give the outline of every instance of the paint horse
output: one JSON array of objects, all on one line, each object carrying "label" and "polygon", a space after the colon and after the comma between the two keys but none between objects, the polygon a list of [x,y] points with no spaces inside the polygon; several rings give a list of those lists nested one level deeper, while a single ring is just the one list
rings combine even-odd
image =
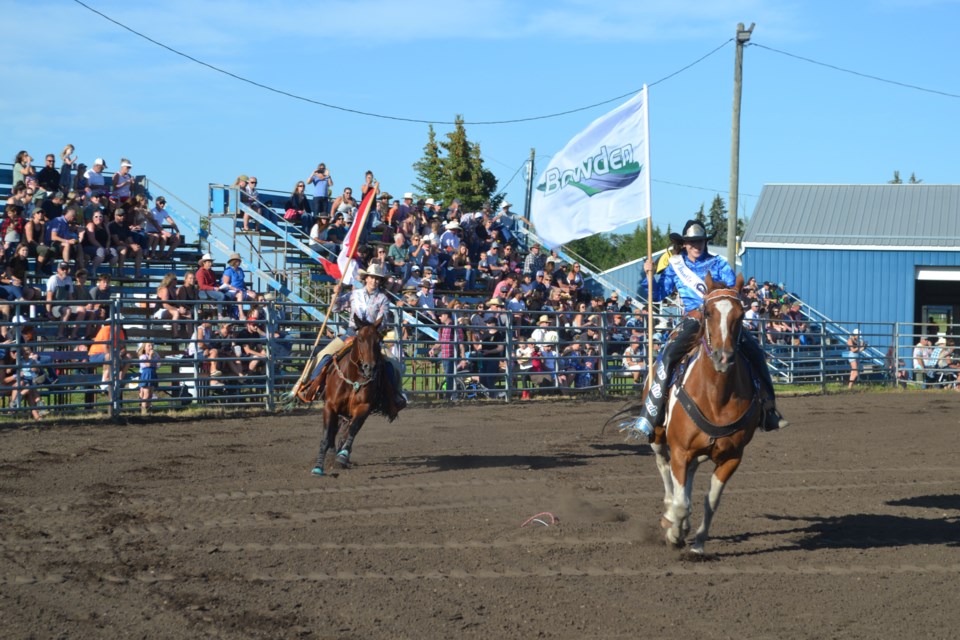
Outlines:
[{"label": "paint horse", "polygon": [[746,357],[738,351],[743,324],[744,311],[739,296],[743,283],[743,274],[738,274],[734,290],[715,284],[708,273],[705,282],[707,290],[701,311],[702,315],[700,332],[679,383],[671,392],[663,426],[657,427],[652,446],[665,489],[664,510],[661,522],[667,541],[677,547],[683,547],[690,528],[691,502],[694,477],[699,464],[711,459],[715,466],[708,493],[704,501],[704,515],[690,550],[696,554],[703,554],[710,527],[725,487],[739,466],[745,449],[763,419],[759,382]]},{"label": "paint horse", "polygon": [[[382,319],[371,323],[355,315],[356,337],[346,349],[332,359],[326,379],[323,419],[324,431],[318,456],[312,474],[320,476],[324,475],[324,463],[329,449],[336,445],[336,462],[348,468],[354,440],[370,413],[379,406],[380,376],[388,375],[381,350],[379,331]],[[342,418],[346,419],[344,429],[347,435],[341,443],[336,442]]]}]

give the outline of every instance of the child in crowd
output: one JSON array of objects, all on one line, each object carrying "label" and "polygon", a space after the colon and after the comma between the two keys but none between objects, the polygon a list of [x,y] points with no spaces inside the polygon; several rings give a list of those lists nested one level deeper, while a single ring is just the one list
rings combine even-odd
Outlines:
[{"label": "child in crowd", "polygon": [[159,356],[154,350],[153,342],[143,342],[139,347],[137,352],[138,354],[140,371],[139,388],[139,396],[142,415],[146,415],[148,411],[150,403],[155,397],[154,390],[156,386],[157,374],[157,370],[159,362]]}]

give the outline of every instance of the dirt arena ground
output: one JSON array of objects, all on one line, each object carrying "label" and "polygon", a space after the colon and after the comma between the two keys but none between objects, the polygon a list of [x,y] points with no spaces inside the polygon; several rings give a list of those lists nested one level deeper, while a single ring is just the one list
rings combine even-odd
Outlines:
[{"label": "dirt arena ground", "polygon": [[[4,638],[537,638],[956,638],[960,632],[956,585],[960,570],[960,394],[891,392],[784,399],[782,405],[795,426],[779,434],[758,434],[723,499],[705,561],[694,561],[661,543],[657,529],[663,490],[648,446],[626,445],[617,433],[600,434],[601,423],[618,405],[594,401],[407,410],[395,425],[373,417],[358,439],[352,468],[321,479],[308,474],[319,440],[317,414],[127,425],[90,425],[0,432],[0,612]],[[695,527],[709,473],[705,466],[697,479]],[[545,510],[560,520],[551,526],[525,520]]]}]

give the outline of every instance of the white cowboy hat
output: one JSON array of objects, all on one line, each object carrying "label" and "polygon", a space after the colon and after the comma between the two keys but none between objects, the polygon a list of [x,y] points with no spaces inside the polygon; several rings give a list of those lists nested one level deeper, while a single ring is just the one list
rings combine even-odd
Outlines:
[{"label": "white cowboy hat", "polygon": [[199,259],[198,263],[202,265],[204,262],[209,261],[213,261],[213,258],[211,254],[207,253],[206,253]]},{"label": "white cowboy hat", "polygon": [[452,221],[445,224],[445,229],[448,230],[457,230],[461,229],[461,227],[458,222],[454,221]]},{"label": "white cowboy hat", "polygon": [[242,262],[242,258],[239,253],[232,253],[229,257],[227,261],[228,264],[234,260]]},{"label": "white cowboy hat", "polygon": [[375,263],[370,265],[367,269],[361,269],[357,272],[362,279],[368,276],[374,277],[382,279],[386,278],[386,274],[383,265]]},{"label": "white cowboy hat", "polygon": [[403,194],[403,199],[411,199],[411,201],[414,197],[414,196],[411,192],[407,192]]},{"label": "white cowboy hat", "polygon": [[429,205],[431,206],[435,204],[435,202],[433,198],[427,198],[424,203],[425,205]]}]

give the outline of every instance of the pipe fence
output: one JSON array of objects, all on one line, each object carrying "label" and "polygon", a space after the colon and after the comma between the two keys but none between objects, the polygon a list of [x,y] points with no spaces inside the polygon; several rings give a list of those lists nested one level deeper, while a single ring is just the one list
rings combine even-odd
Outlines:
[{"label": "pipe fence", "polygon": [[[321,323],[305,305],[274,301],[250,302],[172,301],[165,306],[157,300],[115,297],[108,300],[53,303],[8,302],[8,320],[0,322],[0,369],[0,421],[96,414],[116,416],[199,407],[280,409],[306,363],[315,355],[314,342]],[[646,373],[646,319],[638,314],[602,312],[581,315],[544,310],[519,312],[401,307],[384,339],[384,347],[403,364],[404,389],[413,402],[488,400],[508,402],[562,395],[626,396],[640,392]],[[802,333],[761,321],[756,333],[766,353],[776,384],[826,388],[847,382],[853,359],[857,362],[860,384],[926,388],[956,388],[960,362],[955,346],[959,336],[944,333],[923,344],[908,324],[860,324],[860,338],[871,346],[854,355],[845,340],[810,324]],[[656,316],[655,350],[667,336],[677,316]],[[320,347],[347,328],[347,316],[333,316]]]}]

